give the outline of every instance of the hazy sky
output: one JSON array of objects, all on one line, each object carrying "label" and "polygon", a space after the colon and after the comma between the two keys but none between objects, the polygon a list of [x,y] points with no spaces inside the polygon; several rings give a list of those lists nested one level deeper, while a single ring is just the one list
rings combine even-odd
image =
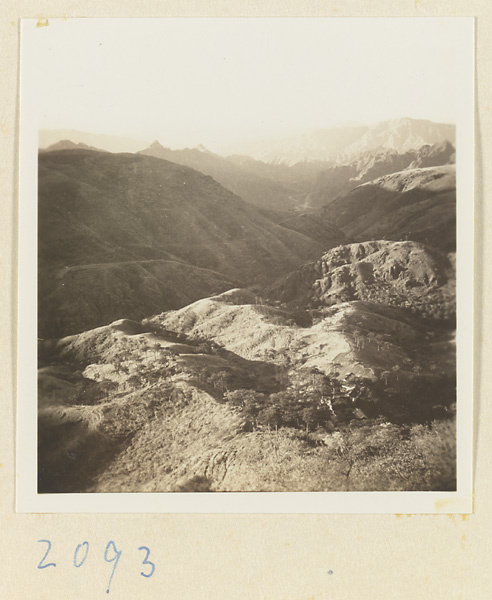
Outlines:
[{"label": "hazy sky", "polygon": [[51,21],[49,26],[37,28],[31,20],[23,28],[24,57],[35,93],[40,129],[65,128],[158,140],[171,147],[194,146],[200,142],[213,149],[230,142],[290,134],[350,122],[372,123],[402,116],[454,123],[456,107],[455,46],[458,35],[454,19],[306,19],[277,19],[75,19]]}]

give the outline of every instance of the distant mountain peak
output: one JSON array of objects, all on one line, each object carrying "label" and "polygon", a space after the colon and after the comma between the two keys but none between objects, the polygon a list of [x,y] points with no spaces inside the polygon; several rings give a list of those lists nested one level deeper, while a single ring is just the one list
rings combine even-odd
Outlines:
[{"label": "distant mountain peak", "polygon": [[63,150],[68,150],[79,149],[96,151],[101,152],[105,152],[107,151],[89,145],[81,142],[77,143],[69,139],[64,139],[57,142],[42,150],[44,152],[49,152]]},{"label": "distant mountain peak", "polygon": [[157,139],[153,141],[148,148],[149,149],[164,149],[164,147]]},{"label": "distant mountain peak", "polygon": [[115,135],[98,133],[93,133],[69,129],[57,129],[47,130],[41,129],[39,133],[38,141],[40,150],[43,151],[56,143],[64,141],[70,141],[76,144],[81,143],[99,151],[104,151],[116,153],[129,152],[136,152],[148,144],[150,140],[146,139],[127,137],[123,137]]},{"label": "distant mountain peak", "polygon": [[195,149],[203,153],[212,154],[212,152],[206,148],[203,144],[200,144],[196,146]]}]

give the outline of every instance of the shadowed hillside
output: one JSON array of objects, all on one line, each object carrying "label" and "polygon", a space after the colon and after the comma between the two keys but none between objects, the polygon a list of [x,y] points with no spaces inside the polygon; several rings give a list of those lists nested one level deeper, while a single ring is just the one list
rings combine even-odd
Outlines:
[{"label": "shadowed hillside", "polygon": [[444,166],[407,170],[386,175],[370,182],[359,186],[345,196],[339,197],[321,210],[323,216],[345,232],[351,238],[359,241],[385,239],[392,240],[411,240],[428,244],[446,252],[454,252],[456,247],[456,174],[454,164]]},{"label": "shadowed hillside", "polygon": [[41,337],[59,336],[109,322],[120,317],[139,317],[183,305],[198,298],[226,289],[233,284],[247,285],[264,282],[280,273],[285,273],[345,239],[343,234],[333,227],[320,238],[319,230],[311,238],[305,226],[289,229],[271,220],[261,212],[224,188],[211,178],[191,169],[152,157],[139,155],[102,153],[84,150],[65,150],[39,154],[39,308]]},{"label": "shadowed hillside", "polygon": [[298,196],[303,195],[301,190],[295,183],[282,176],[273,169],[260,174],[246,165],[242,165],[204,149],[190,148],[175,150],[164,147],[156,141],[147,148],[138,153],[143,155],[152,156],[190,167],[212,177],[227,189],[238,195],[245,200],[264,208],[288,209],[293,208],[299,203]]}]

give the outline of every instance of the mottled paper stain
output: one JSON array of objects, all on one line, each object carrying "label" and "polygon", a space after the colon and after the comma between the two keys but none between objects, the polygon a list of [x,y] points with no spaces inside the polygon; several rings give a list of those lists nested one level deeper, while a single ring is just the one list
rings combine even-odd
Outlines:
[{"label": "mottled paper stain", "polygon": [[49,26],[49,22],[47,18],[39,18],[37,21],[36,28],[44,27]]},{"label": "mottled paper stain", "polygon": [[[442,509],[445,505],[448,500],[436,500],[435,505],[436,510]],[[405,517],[411,517],[416,515],[414,514],[403,514],[395,513],[395,517],[398,519]],[[462,522],[468,521],[470,514],[459,514],[460,518]],[[458,515],[451,513],[444,515],[454,522]],[[425,516],[443,516],[440,514],[430,513]],[[441,501],[443,504],[442,506],[440,505]]]},{"label": "mottled paper stain", "polygon": [[[451,503],[453,503],[453,499],[449,499],[443,498],[444,499],[439,499],[434,502],[434,506],[435,510],[437,513],[444,512],[447,506]],[[455,515],[447,515],[452,517]]]},{"label": "mottled paper stain", "polygon": [[[306,598],[302,598],[302,600],[325,600],[330,592],[330,590],[325,590],[321,592],[316,592],[316,593]],[[285,600],[287,600],[286,597]]]}]

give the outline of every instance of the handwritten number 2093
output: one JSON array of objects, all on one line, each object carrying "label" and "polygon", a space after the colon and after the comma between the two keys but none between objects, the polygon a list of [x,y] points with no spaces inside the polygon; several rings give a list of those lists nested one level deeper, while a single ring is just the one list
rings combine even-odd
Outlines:
[{"label": "handwritten number 2093", "polygon": [[[114,541],[109,541],[104,552],[104,560],[109,563],[114,563],[113,566],[106,591],[109,594],[112,580],[116,570],[122,551],[117,549]],[[73,566],[78,569],[84,565],[89,553],[89,542],[85,541],[76,546],[73,557]],[[141,564],[147,567],[147,572],[142,571],[140,575],[146,578],[152,577],[156,568],[156,564],[149,560],[150,554],[150,550],[147,546],[142,546],[137,549],[145,552],[145,556],[141,562]],[[42,539],[37,542],[47,544],[46,550],[42,558],[37,567],[39,569],[44,569],[57,566],[55,562],[46,562],[49,554],[52,548],[52,544],[50,540]]]}]

